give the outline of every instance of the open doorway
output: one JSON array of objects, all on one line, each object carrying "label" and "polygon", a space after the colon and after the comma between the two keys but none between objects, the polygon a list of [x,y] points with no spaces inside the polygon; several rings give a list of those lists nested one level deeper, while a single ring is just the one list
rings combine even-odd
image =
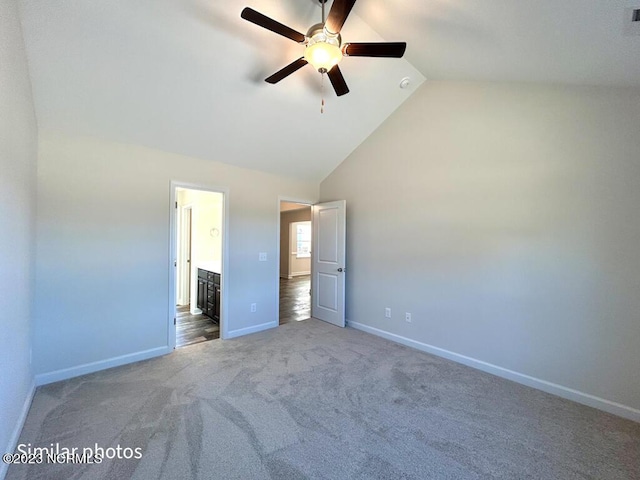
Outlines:
[{"label": "open doorway", "polygon": [[280,201],[280,256],[279,321],[281,325],[286,323],[305,320],[311,317],[311,257],[312,227],[311,208],[310,204]]},{"label": "open doorway", "polygon": [[175,293],[175,344],[177,348],[220,338],[220,326],[222,265],[223,255],[222,234],[224,222],[223,211],[224,193],[177,187],[175,191],[176,224],[176,251],[175,270],[176,274]]}]

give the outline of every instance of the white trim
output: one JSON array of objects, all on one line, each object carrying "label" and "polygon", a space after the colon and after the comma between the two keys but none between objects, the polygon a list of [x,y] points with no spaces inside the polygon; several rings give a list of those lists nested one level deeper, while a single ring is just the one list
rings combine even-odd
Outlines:
[{"label": "white trim", "polygon": [[163,346],[143,351],[94,362],[41,374],[35,375],[35,384],[39,386],[95,372],[123,365],[164,355],[173,352],[173,347]]},{"label": "white trim", "polygon": [[169,248],[169,288],[168,311],[168,345],[174,350],[176,343],[176,329],[173,322],[176,315],[176,270],[173,266],[177,256],[176,247],[177,242],[176,215],[176,189],[180,188],[218,193],[222,194],[223,210],[222,249],[221,287],[220,326],[220,340],[229,338],[227,315],[229,275],[225,274],[229,269],[228,261],[229,209],[230,188],[226,187],[196,184],[182,182],[170,180],[170,218],[169,233],[170,237]]},{"label": "white trim", "polygon": [[448,359],[491,374],[570,400],[640,423],[640,410],[567,387],[534,377],[514,371],[492,364],[398,335],[357,322],[347,321],[348,326],[434,355]]},{"label": "white trim", "polygon": [[[18,418],[14,427],[14,429],[5,448],[1,453],[11,453],[15,452],[18,442],[34,397],[36,386],[35,381],[32,381]],[[9,465],[1,461],[0,466],[0,479],[4,479],[7,473]]]},{"label": "white trim", "polygon": [[273,328],[278,327],[279,323],[278,321],[273,321],[254,326],[242,328],[240,329],[229,331],[227,335],[227,339],[234,338],[266,330]]},{"label": "white trim", "polygon": [[[280,278],[286,278],[291,279],[291,276],[282,276],[280,270],[280,263],[281,237],[280,233],[281,229],[281,206],[281,202],[286,202],[297,203],[311,207],[317,202],[313,200],[295,198],[287,196],[279,195],[277,201],[277,222],[276,237],[277,253],[276,257],[278,274],[277,283],[275,304],[276,306],[276,323],[279,324],[280,312],[279,306],[280,300]],[[312,248],[313,250],[313,243]]]},{"label": "white trim", "polygon": [[177,187],[179,186],[170,181],[170,208],[169,231],[169,290],[167,310],[168,319],[167,330],[167,346],[172,349],[175,349],[176,343],[176,325],[177,311],[176,290],[177,268],[173,265],[177,265],[177,239],[178,235],[177,220]]},{"label": "white trim", "polygon": [[309,271],[304,271],[302,272],[296,272],[291,274],[289,278],[291,279],[292,277],[301,276],[307,276],[311,274],[311,272]]}]

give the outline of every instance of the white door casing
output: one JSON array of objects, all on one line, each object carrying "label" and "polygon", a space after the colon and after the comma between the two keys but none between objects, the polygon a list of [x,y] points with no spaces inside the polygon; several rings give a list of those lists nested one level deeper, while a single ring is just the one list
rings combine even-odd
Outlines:
[{"label": "white door casing", "polygon": [[[178,188],[220,193],[222,197],[222,250],[221,273],[220,324],[220,339],[229,339],[229,332],[238,328],[235,324],[233,318],[227,321],[228,289],[228,270],[229,252],[228,239],[230,211],[229,199],[229,188],[223,187],[185,183],[171,180],[170,185],[170,204],[169,227],[170,232],[169,251],[169,283],[167,344],[170,349],[175,349],[176,343],[176,326],[177,276],[178,254],[177,247],[179,231],[177,223],[179,211],[177,203],[177,192]],[[192,285],[196,284],[192,280]],[[192,216],[192,224],[194,219]]]},{"label": "white door casing", "polygon": [[346,201],[341,200],[313,205],[312,210],[313,223],[312,228],[313,236],[312,259],[312,306],[311,313],[313,317],[341,327],[345,327],[345,274],[346,266],[345,262],[346,238]]}]

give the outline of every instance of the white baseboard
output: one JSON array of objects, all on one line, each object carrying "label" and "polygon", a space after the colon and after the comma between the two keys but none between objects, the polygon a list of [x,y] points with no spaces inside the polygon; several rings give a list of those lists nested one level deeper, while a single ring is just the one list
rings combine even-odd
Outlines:
[{"label": "white baseboard", "polygon": [[[14,427],[14,429],[9,439],[9,441],[2,453],[11,453],[15,452],[18,441],[26,420],[35,393],[36,385],[35,381],[32,381],[18,418]],[[10,465],[3,462],[0,462],[0,480],[4,479]]]},{"label": "white baseboard", "polygon": [[291,274],[291,277],[302,276],[307,276],[311,274],[311,272],[309,271],[303,271],[301,272],[296,272]]},{"label": "white baseboard", "polygon": [[103,370],[110,368],[143,360],[171,353],[173,349],[167,346],[163,346],[143,351],[111,358],[50,372],[35,375],[35,383],[39,386]]},{"label": "white baseboard", "polygon": [[235,338],[253,333],[255,333],[269,329],[277,327],[280,323],[277,321],[273,321],[258,325],[239,329],[228,332],[225,339]]},{"label": "white baseboard", "polygon": [[567,387],[514,371],[476,359],[446,350],[363,324],[357,322],[347,321],[348,326],[431,354],[451,360],[494,375],[573,401],[640,423],[640,410]]}]

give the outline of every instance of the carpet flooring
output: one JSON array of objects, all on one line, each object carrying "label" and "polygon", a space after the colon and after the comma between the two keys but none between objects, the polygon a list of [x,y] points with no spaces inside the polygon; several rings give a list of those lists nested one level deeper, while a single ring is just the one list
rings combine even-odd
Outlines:
[{"label": "carpet flooring", "polygon": [[177,350],[170,355],[92,374],[38,388],[19,443],[40,447],[58,444],[62,447],[142,448],[141,459],[106,459],[98,465],[72,464],[13,465],[9,469],[7,479],[364,479],[640,479],[640,425],[353,329],[341,329],[311,318],[234,340],[207,342]]}]

